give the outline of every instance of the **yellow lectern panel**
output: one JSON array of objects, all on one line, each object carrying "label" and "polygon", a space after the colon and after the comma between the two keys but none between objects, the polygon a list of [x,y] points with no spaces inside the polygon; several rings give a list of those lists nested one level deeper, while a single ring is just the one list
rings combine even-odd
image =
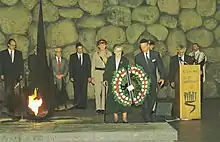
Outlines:
[{"label": "yellow lectern panel", "polygon": [[201,117],[201,111],[200,86],[200,66],[198,65],[184,65],[180,66],[180,107],[180,119],[200,119]]}]

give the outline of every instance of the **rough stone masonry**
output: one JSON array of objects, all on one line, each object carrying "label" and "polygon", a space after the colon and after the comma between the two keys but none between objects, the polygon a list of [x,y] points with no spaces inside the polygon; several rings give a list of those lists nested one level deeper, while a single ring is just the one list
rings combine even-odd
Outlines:
[{"label": "rough stone masonry", "polygon": [[[96,40],[102,38],[107,39],[110,49],[113,44],[124,44],[125,48],[125,54],[133,63],[133,57],[139,50],[137,44],[140,39],[144,37],[158,41],[155,49],[161,53],[166,69],[168,69],[169,63],[169,57],[175,54],[175,46],[181,44],[187,46],[190,52],[190,42],[197,42],[208,57],[207,78],[205,85],[205,97],[210,98],[215,98],[220,96],[220,59],[218,55],[220,55],[220,28],[219,24],[220,18],[220,0],[43,0],[43,7],[45,26],[45,31],[48,53],[50,55],[53,48],[59,46],[63,48],[64,56],[68,59],[70,54],[75,52],[74,43],[81,41],[86,48],[86,52],[91,53],[97,49],[96,44]],[[24,60],[26,59],[36,43],[37,37],[37,26],[39,6],[38,0],[0,0],[0,49],[6,48],[5,44],[8,38],[13,36],[17,41],[18,47],[23,53]],[[159,97],[173,96],[172,90],[169,87],[162,89]],[[73,90],[71,83],[67,81],[67,90],[71,98]],[[89,97],[93,99],[93,88],[89,85]],[[28,71],[26,65],[26,73]]]}]

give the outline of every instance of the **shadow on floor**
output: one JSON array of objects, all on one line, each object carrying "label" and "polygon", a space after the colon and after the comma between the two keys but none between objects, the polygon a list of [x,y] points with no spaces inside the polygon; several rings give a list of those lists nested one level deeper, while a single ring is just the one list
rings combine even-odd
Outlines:
[{"label": "shadow on floor", "polygon": [[178,142],[219,142],[220,138],[219,132],[220,128],[220,99],[208,99],[210,100],[205,100],[202,106],[202,119],[200,120],[182,121],[169,123],[177,130],[178,130]]}]

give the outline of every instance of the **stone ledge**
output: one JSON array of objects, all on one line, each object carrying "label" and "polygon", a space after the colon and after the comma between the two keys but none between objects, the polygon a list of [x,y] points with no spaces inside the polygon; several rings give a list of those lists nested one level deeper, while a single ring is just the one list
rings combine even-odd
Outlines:
[{"label": "stone ledge", "polygon": [[[42,131],[37,130],[37,131],[32,130],[28,131],[21,131],[10,133],[0,133],[0,142],[123,142],[127,141],[126,142],[146,141],[147,142],[154,141],[169,142],[176,140],[177,140],[177,131],[173,128],[167,123],[158,123],[146,124],[142,123],[144,124],[119,124],[117,125],[121,126],[119,131],[117,126],[113,132],[113,128],[109,129],[108,128],[118,124],[113,125],[109,124],[97,124],[91,125],[93,124],[89,125],[94,127],[90,130],[85,128],[85,131],[79,130],[79,133],[75,130],[71,132],[70,127],[73,129],[77,129],[77,127],[80,129],[79,126],[69,125],[68,124],[69,128],[65,129],[65,124],[60,127],[61,131],[58,131],[54,132],[54,128],[56,128],[56,126],[50,130],[48,128],[46,132],[44,127],[44,132]],[[100,126],[102,127],[106,127],[106,129],[96,129],[94,128]],[[12,127],[8,127],[7,129],[12,129]],[[140,130],[136,129],[141,126]],[[89,126],[87,123],[85,126]],[[132,132],[132,127],[134,128]],[[81,124],[82,126],[85,124]]]}]

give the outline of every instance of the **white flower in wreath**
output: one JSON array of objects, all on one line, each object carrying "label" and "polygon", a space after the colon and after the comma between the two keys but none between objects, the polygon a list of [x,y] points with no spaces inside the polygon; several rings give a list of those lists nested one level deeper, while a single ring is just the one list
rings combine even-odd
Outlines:
[{"label": "white flower in wreath", "polygon": [[130,98],[127,97],[124,99],[128,100]]},{"label": "white flower in wreath", "polygon": [[133,101],[137,101],[136,97],[135,99],[134,97]]}]

